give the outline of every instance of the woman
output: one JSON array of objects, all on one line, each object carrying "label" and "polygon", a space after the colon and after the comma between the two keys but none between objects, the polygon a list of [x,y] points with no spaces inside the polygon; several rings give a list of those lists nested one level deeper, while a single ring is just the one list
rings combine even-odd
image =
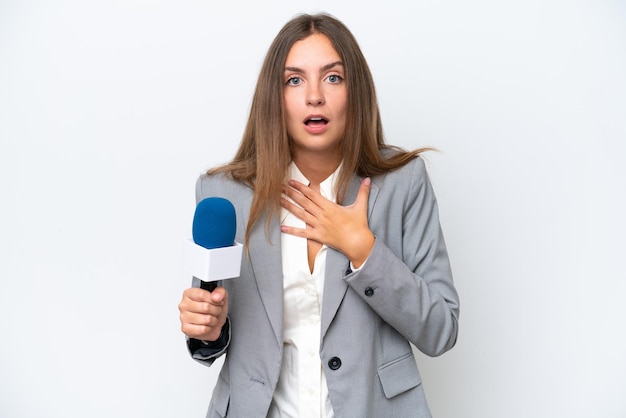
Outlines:
[{"label": "woman", "polygon": [[262,66],[242,143],[233,161],[200,177],[195,188],[197,201],[210,196],[226,197],[236,206],[239,236],[247,248],[239,279],[228,281],[211,293],[195,287],[186,290],[179,306],[182,326],[193,358],[207,365],[223,354],[227,355],[208,410],[207,417],[430,417],[410,342],[427,355],[438,356],[453,347],[457,338],[459,306],[439,221],[435,197],[418,150],[407,152],[385,144],[371,73],[355,39],[343,24],[329,15],[300,15],[286,24],[274,40]]}]

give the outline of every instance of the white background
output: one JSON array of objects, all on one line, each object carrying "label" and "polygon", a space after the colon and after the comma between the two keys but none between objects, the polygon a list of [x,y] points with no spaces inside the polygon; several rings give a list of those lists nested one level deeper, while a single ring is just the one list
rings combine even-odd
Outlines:
[{"label": "white background", "polygon": [[377,87],[388,142],[408,148],[433,145],[441,151],[427,156],[462,304],[459,341],[452,351],[435,360],[418,355],[428,396],[436,418],[626,417],[625,233],[626,151],[626,5],[619,0],[433,1],[336,2],[167,0],[0,0],[0,417],[202,417],[219,367],[205,368],[188,358],[179,328],[177,303],[190,278],[181,269],[182,240],[191,235],[195,178],[207,168],[231,158],[240,139],[261,60],[278,29],[297,12],[329,11],[351,27],[370,63]]}]

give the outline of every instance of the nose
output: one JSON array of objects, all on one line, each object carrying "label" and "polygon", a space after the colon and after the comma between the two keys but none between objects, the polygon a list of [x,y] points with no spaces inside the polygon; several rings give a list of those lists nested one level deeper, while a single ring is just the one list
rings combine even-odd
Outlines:
[{"label": "nose", "polygon": [[308,105],[317,106],[323,105],[325,101],[324,96],[322,89],[320,85],[316,83],[309,83],[308,86],[306,100]]}]

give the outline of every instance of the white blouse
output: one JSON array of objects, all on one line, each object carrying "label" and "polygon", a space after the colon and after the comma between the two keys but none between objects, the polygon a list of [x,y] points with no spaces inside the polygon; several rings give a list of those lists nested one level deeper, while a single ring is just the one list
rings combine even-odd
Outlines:
[{"label": "white blouse", "polygon": [[[307,239],[281,233],[284,298],[283,351],[281,373],[268,415],[271,418],[333,418],[334,414],[330,400],[319,353],[320,348],[322,299],[325,273],[327,246],[323,245],[316,256],[313,273],[310,272],[308,261]],[[336,203],[336,184],[338,169],[320,184],[321,195]],[[302,228],[306,227],[304,222],[283,208],[281,214],[281,224]],[[306,185],[310,183],[292,161],[290,168],[290,177]]]}]

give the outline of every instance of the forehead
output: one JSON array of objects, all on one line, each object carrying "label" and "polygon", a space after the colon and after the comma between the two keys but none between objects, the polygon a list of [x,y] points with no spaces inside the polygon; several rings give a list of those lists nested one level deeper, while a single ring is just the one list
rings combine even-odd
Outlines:
[{"label": "forehead", "polygon": [[304,66],[308,65],[317,66],[323,65],[332,62],[340,61],[341,59],[329,38],[325,34],[316,33],[294,43],[289,52],[286,59],[286,66]]}]

